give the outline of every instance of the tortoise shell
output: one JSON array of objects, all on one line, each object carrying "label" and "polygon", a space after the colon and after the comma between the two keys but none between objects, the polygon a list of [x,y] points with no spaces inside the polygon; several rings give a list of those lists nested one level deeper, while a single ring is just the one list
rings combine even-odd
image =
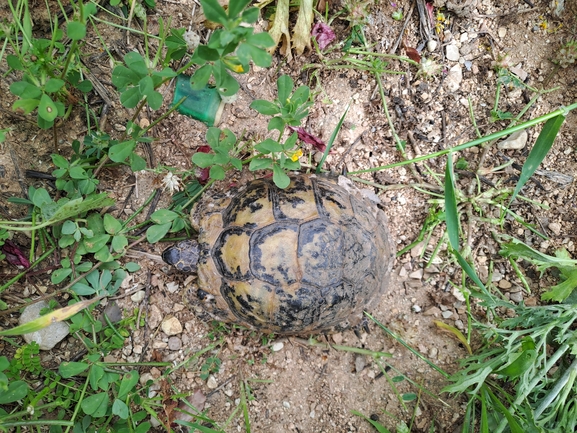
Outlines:
[{"label": "tortoise shell", "polygon": [[284,334],[300,334],[341,331],[360,322],[364,310],[386,290],[394,260],[394,253],[385,215],[372,203],[350,192],[330,178],[301,175],[292,178],[287,189],[278,189],[270,179],[257,179],[228,196],[206,194],[192,211],[191,219],[198,232],[198,242],[185,241],[165,251],[163,258],[181,270],[192,271],[197,265],[198,287],[197,296],[208,313],[215,319],[235,323],[265,332]]}]

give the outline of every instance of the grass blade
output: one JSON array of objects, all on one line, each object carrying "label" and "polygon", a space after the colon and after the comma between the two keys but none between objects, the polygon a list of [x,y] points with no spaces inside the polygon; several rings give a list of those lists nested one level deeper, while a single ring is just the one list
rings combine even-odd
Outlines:
[{"label": "grass blade", "polygon": [[317,167],[316,172],[318,174],[320,173],[326,159],[339,132],[341,128],[350,107],[350,102],[346,108],[338,123],[333,132],[328,142],[322,158]]},{"label": "grass blade", "polygon": [[0,336],[12,336],[25,334],[37,331],[50,325],[51,323],[63,321],[67,319],[102,298],[100,297],[89,300],[86,300],[51,312],[32,321],[8,330],[0,331]]},{"label": "grass blade", "polygon": [[523,166],[520,177],[510,201],[511,204],[520,191],[541,163],[551,148],[562,124],[565,119],[565,115],[559,115],[548,120],[545,124]]}]

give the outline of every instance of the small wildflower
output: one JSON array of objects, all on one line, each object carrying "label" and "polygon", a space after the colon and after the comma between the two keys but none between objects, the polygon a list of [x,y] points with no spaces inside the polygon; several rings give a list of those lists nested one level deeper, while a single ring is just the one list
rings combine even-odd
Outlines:
[{"label": "small wildflower", "polygon": [[291,160],[294,162],[296,162],[302,155],[303,157],[303,153],[301,149],[297,149],[291,156]]},{"label": "small wildflower", "polygon": [[420,67],[417,76],[429,77],[438,74],[441,70],[441,66],[439,65],[433,60],[429,58],[421,57]]},{"label": "small wildflower", "polygon": [[[197,171],[197,179],[200,183],[204,185],[208,180],[210,176],[210,169],[211,168],[207,167],[201,169]],[[200,146],[197,150],[197,152],[204,153],[208,153],[212,152],[210,146],[204,145],[205,146]]]},{"label": "small wildflower", "polygon": [[326,148],[326,144],[322,140],[315,136],[307,132],[301,127],[296,128],[296,127],[289,126],[289,129],[294,132],[297,132],[299,140],[312,145],[319,151],[323,152]]},{"label": "small wildflower", "polygon": [[11,264],[19,268],[23,268],[27,269],[30,268],[30,263],[21,250],[15,243],[8,239],[7,239],[1,249],[1,251],[5,256],[7,261]]},{"label": "small wildflower", "polygon": [[317,22],[314,26],[312,30],[312,35],[316,40],[318,44],[320,50],[323,50],[335,40],[336,36],[333,30],[326,24],[321,22]]},{"label": "small wildflower", "polygon": [[397,21],[401,21],[403,18],[403,13],[402,9],[396,9],[392,14],[392,18]]},{"label": "small wildflower", "polygon": [[186,43],[188,52],[193,53],[196,49],[200,44],[200,36],[195,32],[191,30],[187,30],[183,35],[183,37]]},{"label": "small wildflower", "polygon": [[168,189],[168,190],[171,194],[176,191],[180,191],[181,187],[181,181],[179,177],[175,175],[171,172],[167,172],[162,181],[165,190]]}]

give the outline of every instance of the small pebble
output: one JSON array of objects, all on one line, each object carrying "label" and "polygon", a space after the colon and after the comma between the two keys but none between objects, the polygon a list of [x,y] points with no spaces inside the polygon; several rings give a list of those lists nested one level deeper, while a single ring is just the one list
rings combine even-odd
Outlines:
[{"label": "small pebble", "polygon": [[409,274],[409,278],[414,279],[422,279],[424,273],[423,269],[419,269]]},{"label": "small pebble", "polygon": [[526,130],[522,130],[516,132],[512,134],[504,140],[498,143],[497,146],[499,149],[506,150],[518,150],[524,148],[527,142],[528,136]]},{"label": "small pebble", "polygon": [[422,310],[420,306],[415,304],[415,305],[412,306],[412,311],[416,313],[420,313]]},{"label": "small pebble", "polygon": [[455,327],[460,330],[464,330],[465,328],[464,324],[462,320],[459,319],[455,321]]},{"label": "small pebble", "polygon": [[284,343],[282,342],[275,342],[272,346],[271,348],[273,352],[277,352],[283,349],[284,345]]},{"label": "small pebble", "polygon": [[523,301],[523,296],[522,292],[515,292],[510,294],[510,300],[516,303],[519,303]]},{"label": "small pebble", "polygon": [[434,52],[436,49],[438,45],[437,41],[436,41],[432,39],[427,42],[427,50],[430,52]]},{"label": "small pebble", "polygon": [[442,317],[446,319],[452,317],[454,313],[452,311],[446,310],[448,311],[443,311],[442,313]]},{"label": "small pebble", "polygon": [[290,403],[287,401],[283,401],[283,407],[287,408],[287,409],[291,407]]},{"label": "small pebble", "polygon": [[507,30],[505,27],[499,27],[498,30],[498,34],[500,38],[504,38],[506,36]]},{"label": "small pebble", "polygon": [[175,337],[177,336],[173,336],[168,339],[168,348],[171,350],[178,350],[182,347],[182,343],[180,339],[181,338]]},{"label": "small pebble", "polygon": [[431,307],[424,311],[423,315],[428,316],[437,316],[441,314],[441,310],[439,308],[435,307]]},{"label": "small pebble", "polygon": [[498,284],[499,288],[504,289],[508,289],[512,287],[512,283],[505,279],[501,279]]},{"label": "small pebble", "polygon": [[213,389],[217,388],[218,384],[214,376],[212,375],[210,375],[207,380],[207,386],[209,389]]},{"label": "small pebble", "polygon": [[451,61],[455,62],[459,60],[459,56],[460,56],[459,50],[457,46],[453,44],[450,44],[445,47],[446,52],[446,58]]},{"label": "small pebble", "polygon": [[181,333],[183,329],[181,324],[177,318],[175,317],[170,317],[165,320],[161,323],[161,328],[164,333],[169,336],[175,335]]},{"label": "small pebble", "polygon": [[133,302],[138,303],[142,301],[144,299],[145,295],[145,291],[141,290],[133,294],[130,297]]},{"label": "small pebble", "polygon": [[454,92],[458,90],[463,79],[462,69],[460,64],[457,64],[450,68],[445,80],[445,84],[450,92]]},{"label": "small pebble", "polygon": [[355,358],[355,370],[358,374],[359,373],[365,368],[366,364],[366,360],[364,355],[357,355]]},{"label": "small pebble", "polygon": [[559,236],[561,233],[561,226],[559,223],[553,222],[549,224],[548,227],[556,236]]},{"label": "small pebble", "polygon": [[343,337],[341,333],[336,333],[331,336],[334,343],[338,345],[340,345],[343,341]]}]

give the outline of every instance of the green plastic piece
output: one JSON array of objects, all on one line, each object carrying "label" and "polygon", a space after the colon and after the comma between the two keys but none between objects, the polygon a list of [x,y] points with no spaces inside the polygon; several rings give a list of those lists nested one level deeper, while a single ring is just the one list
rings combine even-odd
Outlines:
[{"label": "green plastic piece", "polygon": [[182,74],[177,77],[173,100],[173,106],[177,104],[184,96],[185,98],[184,102],[176,109],[180,113],[189,116],[210,126],[218,125],[224,105],[216,88],[207,86],[200,90],[192,90],[190,83],[190,76]]}]

